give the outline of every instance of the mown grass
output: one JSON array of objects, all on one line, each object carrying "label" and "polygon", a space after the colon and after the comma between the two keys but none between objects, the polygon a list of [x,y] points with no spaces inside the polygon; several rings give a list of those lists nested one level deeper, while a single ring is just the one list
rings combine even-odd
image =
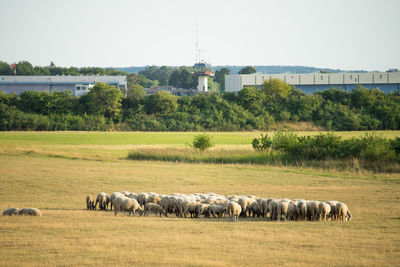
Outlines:
[{"label": "mown grass", "polygon": [[[165,145],[184,146],[191,143],[195,135],[200,134],[196,132],[75,132],[71,131],[61,132],[18,132],[13,131],[9,132],[0,132],[0,145],[36,145],[40,144],[55,145]],[[244,145],[251,144],[252,140],[259,137],[262,132],[207,132],[212,138],[212,142],[217,145]],[[360,136],[366,132],[363,131],[351,131],[347,132],[334,132],[344,138],[350,138],[356,136]],[[400,135],[400,131],[377,131],[388,138],[393,138]],[[314,131],[308,132],[298,132],[299,136],[308,135],[316,135],[320,132]],[[275,132],[267,132],[271,135]]]},{"label": "mown grass", "polygon": [[[36,207],[42,209],[43,217],[0,217],[0,266],[66,265],[70,266],[95,265],[165,265],[196,266],[259,265],[310,266],[330,265],[361,266],[398,266],[400,262],[400,218],[400,177],[386,174],[353,173],[320,173],[292,168],[243,165],[188,164],[163,162],[139,162],[124,160],[107,161],[75,160],[34,155],[0,155],[0,208],[15,207]],[[125,213],[114,217],[112,212],[86,211],[84,201],[86,194],[95,194],[100,191],[112,192],[125,190],[136,192],[151,191],[168,194],[174,192],[190,193],[211,191],[222,194],[253,194],[265,197],[279,197],[327,200],[335,199],[347,202],[355,218],[350,223],[323,222],[289,222],[285,223],[254,220],[244,220],[234,223],[224,219],[184,219],[172,217],[128,217]],[[389,204],[391,208],[382,208]]]}]

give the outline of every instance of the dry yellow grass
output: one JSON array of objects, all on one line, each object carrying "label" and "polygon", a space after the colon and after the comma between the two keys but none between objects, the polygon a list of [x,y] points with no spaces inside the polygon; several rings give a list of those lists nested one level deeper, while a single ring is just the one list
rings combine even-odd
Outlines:
[{"label": "dry yellow grass", "polygon": [[[385,174],[325,172],[312,169],[301,170],[293,168],[231,165],[182,164],[158,162],[134,162],[115,158],[111,161],[68,159],[16,153],[0,154],[0,208],[14,207],[36,207],[42,209],[43,217],[0,217],[0,266],[66,265],[70,266],[95,265],[189,265],[193,266],[266,265],[318,266],[323,265],[360,266],[400,266],[400,176]],[[222,194],[253,194],[265,197],[279,197],[327,200],[341,200],[348,204],[354,216],[350,223],[323,222],[269,222],[252,219],[235,223],[222,219],[189,219],[130,216],[121,213],[115,218],[112,212],[84,211],[86,194],[96,194],[100,191],[112,192],[122,190],[167,193],[178,192],[187,193],[211,191]]]}]

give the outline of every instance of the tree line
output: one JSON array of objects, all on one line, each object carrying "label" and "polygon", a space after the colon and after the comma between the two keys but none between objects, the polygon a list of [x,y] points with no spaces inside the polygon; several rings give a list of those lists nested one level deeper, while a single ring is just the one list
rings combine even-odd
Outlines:
[{"label": "tree line", "polygon": [[351,91],[334,88],[309,95],[305,94],[280,80],[272,79],[264,82],[262,88],[246,87],[238,93],[212,93],[178,97],[162,91],[151,95],[146,94],[140,79],[151,80],[143,75],[136,75],[129,83],[126,94],[122,94],[120,90],[104,83],[97,83],[87,94],[80,97],[72,96],[70,92],[41,92],[25,91],[21,95],[9,94],[0,94],[0,130],[107,130],[172,131],[224,131],[267,130],[282,122],[311,122],[327,130],[400,130],[400,97],[395,94],[385,94],[378,89],[368,89],[360,86]]}]

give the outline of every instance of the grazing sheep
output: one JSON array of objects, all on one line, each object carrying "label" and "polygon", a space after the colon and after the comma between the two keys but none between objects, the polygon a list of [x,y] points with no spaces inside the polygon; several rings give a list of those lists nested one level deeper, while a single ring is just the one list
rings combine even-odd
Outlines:
[{"label": "grazing sheep", "polygon": [[279,221],[284,220],[282,221],[286,221],[287,214],[289,205],[289,202],[287,201],[282,201],[278,204],[277,211],[277,220]]},{"label": "grazing sheep", "polygon": [[335,207],[335,212],[336,220],[339,221],[347,221],[352,219],[352,216],[348,207],[345,203],[339,202],[338,202]]},{"label": "grazing sheep", "polygon": [[161,199],[160,204],[163,209],[166,210],[166,217],[168,213],[174,214],[174,202],[172,198],[168,196],[163,196]]},{"label": "grazing sheep", "polygon": [[335,209],[337,203],[339,203],[339,201],[326,201],[326,203],[330,205],[331,209],[331,211],[329,216],[331,219],[332,220],[336,220]]},{"label": "grazing sheep", "polygon": [[11,207],[13,208],[8,208],[3,211],[2,215],[4,216],[8,215],[7,216],[19,215],[18,214],[19,209],[17,208]]},{"label": "grazing sheep", "polygon": [[149,195],[146,193],[139,193],[138,198],[138,203],[143,207],[148,201]]},{"label": "grazing sheep", "polygon": [[126,196],[124,193],[118,192],[113,192],[112,194],[111,192],[110,199],[110,210],[114,209],[113,208],[113,203],[115,198],[117,197],[121,197]]},{"label": "grazing sheep", "polygon": [[287,220],[291,221],[295,221],[298,220],[297,208],[296,205],[294,205],[291,201],[288,206],[287,215]]},{"label": "grazing sheep", "polygon": [[218,217],[222,217],[227,210],[225,206],[215,204],[211,204],[213,205],[210,205],[209,210],[209,214],[213,216],[215,218],[217,214]]},{"label": "grazing sheep", "polygon": [[157,195],[153,195],[151,196],[150,196],[147,203],[152,203],[161,204],[161,197]]},{"label": "grazing sheep", "polygon": [[241,197],[237,202],[241,207],[242,211],[240,215],[240,216],[245,218],[247,215],[248,208],[250,204],[254,201],[256,200],[252,199],[251,199],[247,197]]},{"label": "grazing sheep", "polygon": [[208,204],[201,203],[197,205],[196,211],[196,215],[198,218],[202,216],[200,215],[204,215],[205,217],[209,217],[209,209],[210,205]]},{"label": "grazing sheep", "polygon": [[102,210],[106,210],[108,206],[110,199],[108,195],[109,194],[103,193],[105,192],[100,192],[97,196],[95,206],[96,209],[97,203],[99,203],[99,209]]},{"label": "grazing sheep", "polygon": [[144,216],[148,216],[150,212],[154,212],[157,217],[157,215],[158,213],[161,218],[162,213],[166,213],[164,209],[158,204],[154,203],[146,203],[144,209],[144,213],[143,211]]},{"label": "grazing sheep", "polygon": [[324,202],[320,202],[319,205],[319,219],[325,221],[326,221],[328,216],[329,216],[331,211],[331,207],[328,203]]},{"label": "grazing sheep", "polygon": [[23,208],[19,210],[18,211],[18,215],[22,215],[37,216],[42,216],[42,214],[40,210],[36,208]]},{"label": "grazing sheep", "polygon": [[132,212],[134,216],[137,210],[143,211],[142,207],[139,204],[135,199],[130,198],[123,196],[119,196],[115,198],[114,198],[113,202],[114,208],[114,215],[117,216],[118,211],[129,211],[129,216],[130,216]]},{"label": "grazing sheep", "polygon": [[306,201],[299,201],[297,204],[296,209],[297,207],[297,212],[299,220],[304,221],[305,221],[307,214],[307,208]]},{"label": "grazing sheep", "polygon": [[94,200],[92,196],[91,195],[87,195],[86,200],[86,201],[87,210],[93,210],[94,208]]},{"label": "grazing sheep", "polygon": [[198,203],[199,204],[201,203],[194,201],[183,201],[183,212],[185,219],[187,216],[189,212],[190,215],[192,219],[196,213]]},{"label": "grazing sheep", "polygon": [[273,220],[277,220],[278,207],[279,203],[275,200],[271,199],[268,204],[268,209],[270,213],[270,218],[271,222]]},{"label": "grazing sheep", "polygon": [[236,202],[234,201],[229,201],[227,207],[227,211],[230,218],[232,218],[232,221],[237,221],[238,218],[242,211],[242,209],[240,205]]},{"label": "grazing sheep", "polygon": [[249,212],[249,216],[252,216],[254,218],[255,216],[260,217],[261,217],[261,210],[259,205],[256,200],[255,202],[254,200],[253,204],[252,202],[248,208]]},{"label": "grazing sheep", "polygon": [[264,219],[266,218],[269,211],[268,206],[268,200],[264,199],[263,198],[260,202],[259,207],[260,207],[261,215]]}]

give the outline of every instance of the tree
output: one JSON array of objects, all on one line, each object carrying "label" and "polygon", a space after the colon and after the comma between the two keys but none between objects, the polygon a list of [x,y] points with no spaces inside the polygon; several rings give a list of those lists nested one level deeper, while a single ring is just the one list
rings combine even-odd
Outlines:
[{"label": "tree", "polygon": [[206,150],[208,148],[212,147],[213,143],[212,145],[211,139],[208,135],[204,133],[205,134],[196,135],[193,140],[192,146],[202,151]]},{"label": "tree", "polygon": [[249,74],[256,73],[256,69],[255,68],[251,66],[248,66],[243,68],[237,73],[240,74]]},{"label": "tree", "polygon": [[215,73],[214,80],[219,84],[221,92],[224,92],[225,90],[225,75],[229,75],[230,73],[230,69],[228,68],[222,68],[219,70],[215,71]]},{"label": "tree", "polygon": [[145,76],[139,74],[139,75],[132,73],[134,74],[130,74],[127,76],[128,88],[133,88],[131,87],[135,84],[137,84],[145,88],[149,88],[152,86],[157,85],[159,84],[157,80],[154,81],[146,78]]},{"label": "tree", "polygon": [[34,73],[34,69],[32,65],[32,64],[27,61],[21,61],[16,64],[17,75],[33,75]]},{"label": "tree", "polygon": [[270,79],[265,81],[264,80],[262,92],[264,93],[265,99],[268,103],[279,103],[293,92],[293,88],[290,85],[283,81],[279,79]]},{"label": "tree", "polygon": [[177,97],[172,95],[165,91],[161,91],[146,97],[145,102],[145,109],[148,114],[163,115],[164,115],[175,112],[177,110],[178,106],[177,101]]},{"label": "tree", "polygon": [[252,112],[253,113],[259,112],[261,110],[262,106],[262,100],[263,102],[262,95],[253,87],[246,87],[239,91],[238,96],[241,106],[246,109]]},{"label": "tree", "polygon": [[7,63],[3,61],[0,61],[0,75],[10,75],[10,65]]},{"label": "tree", "polygon": [[171,85],[178,88],[188,89],[192,89],[196,88],[197,84],[197,80],[193,74],[193,70],[192,69],[188,67],[183,66],[181,67],[176,69],[172,72],[169,83]]},{"label": "tree", "polygon": [[105,83],[97,83],[90,90],[87,94],[81,97],[83,103],[88,113],[96,115],[100,115],[117,120],[120,118],[121,106],[123,95],[120,90],[113,86],[109,85]]},{"label": "tree", "polygon": [[137,109],[139,105],[141,100],[145,97],[146,93],[143,87],[144,86],[142,86],[138,84],[134,84],[129,88],[127,90],[127,96],[124,103],[124,107],[128,108],[132,108]]}]

